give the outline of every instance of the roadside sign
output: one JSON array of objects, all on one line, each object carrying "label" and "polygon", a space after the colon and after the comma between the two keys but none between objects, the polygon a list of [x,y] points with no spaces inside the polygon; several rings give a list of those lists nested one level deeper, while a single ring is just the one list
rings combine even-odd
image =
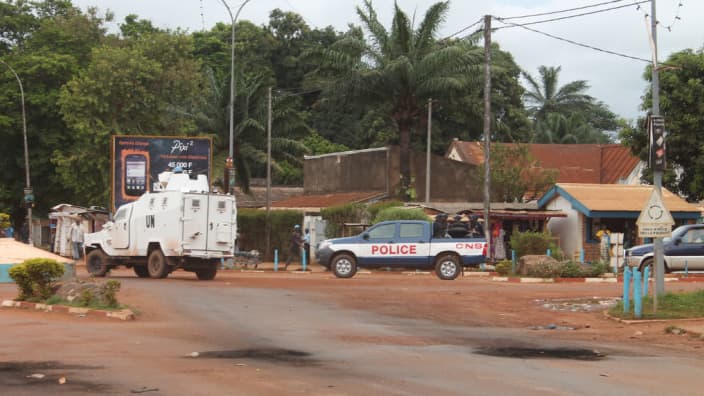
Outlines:
[{"label": "roadside sign", "polygon": [[638,227],[638,235],[642,238],[652,238],[667,237],[671,235],[672,227],[675,223],[673,218],[665,206],[660,195],[657,190],[653,188],[651,195],[644,206],[636,223]]}]

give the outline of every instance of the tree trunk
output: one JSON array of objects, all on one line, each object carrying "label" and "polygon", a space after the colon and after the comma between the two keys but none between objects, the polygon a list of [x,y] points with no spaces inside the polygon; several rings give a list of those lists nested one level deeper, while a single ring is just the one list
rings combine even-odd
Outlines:
[{"label": "tree trunk", "polygon": [[409,190],[411,178],[410,161],[410,129],[408,125],[404,123],[399,123],[399,142],[400,146],[399,165],[400,174],[399,197],[402,201],[408,201],[412,198],[409,194]]}]

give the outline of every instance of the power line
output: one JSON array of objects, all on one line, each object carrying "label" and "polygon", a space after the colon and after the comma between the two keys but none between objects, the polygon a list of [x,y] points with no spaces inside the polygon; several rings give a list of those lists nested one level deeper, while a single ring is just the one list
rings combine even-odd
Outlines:
[{"label": "power line", "polygon": [[651,64],[652,60],[637,57],[625,54],[620,53],[613,51],[600,48],[561,37],[537,30],[533,28],[528,27],[523,24],[519,24],[505,21],[500,18],[495,17],[498,21],[506,24],[513,25],[510,27],[518,27],[558,40],[582,47],[605,53],[621,57],[644,62]]},{"label": "power line", "polygon": [[479,18],[477,21],[472,24],[467,26],[456,32],[442,39],[442,41],[447,40],[464,32],[482,23],[483,19]]},{"label": "power line", "polygon": [[547,12],[541,13],[524,15],[511,17],[506,17],[502,19],[506,19],[504,20],[511,19],[517,19],[526,18],[556,14],[570,12],[585,9],[597,7],[604,5],[622,2],[628,0],[610,0],[612,1],[607,1],[595,4],[589,5],[568,9]]},{"label": "power line", "polygon": [[[548,19],[537,21],[527,22],[520,25],[523,26],[538,24],[556,21],[568,19],[600,13],[633,6],[638,5],[644,3],[648,3],[652,0],[643,0],[638,2],[606,8],[598,10],[576,14],[571,15],[567,16]],[[495,17],[498,21],[503,22],[508,18]],[[512,27],[514,26],[506,26],[497,28],[495,30]]]},{"label": "power line", "polygon": [[669,33],[670,31],[671,33],[672,28],[677,22],[677,21],[681,20],[680,13],[682,6],[683,8],[683,3],[682,1],[678,1],[678,7],[675,15],[672,21],[669,25],[665,27]]}]

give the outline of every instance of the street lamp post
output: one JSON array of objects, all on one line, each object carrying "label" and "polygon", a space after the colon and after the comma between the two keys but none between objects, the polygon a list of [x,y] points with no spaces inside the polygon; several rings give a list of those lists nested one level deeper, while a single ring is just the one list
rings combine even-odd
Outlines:
[{"label": "street lamp post", "polygon": [[[25,167],[26,187],[25,185],[24,198],[32,194],[28,153],[26,118],[24,94],[22,83],[18,75],[12,67],[0,58],[0,62],[4,64],[13,74],[17,80],[20,89],[21,97],[22,118],[23,126],[24,153]],[[31,202],[26,202],[28,206],[27,211],[28,241],[31,246],[33,243],[32,211]]]},{"label": "street lamp post", "polygon": [[233,167],[229,170],[228,191],[233,193],[234,185],[233,181],[234,171],[234,159],[233,155],[234,141],[234,100],[236,91],[235,90],[235,25],[239,15],[244,6],[251,0],[245,0],[238,9],[234,17],[230,8],[225,0],[220,0],[226,8],[231,20],[231,69],[230,90],[229,111],[230,115],[229,130],[229,145],[228,156],[232,161]]}]

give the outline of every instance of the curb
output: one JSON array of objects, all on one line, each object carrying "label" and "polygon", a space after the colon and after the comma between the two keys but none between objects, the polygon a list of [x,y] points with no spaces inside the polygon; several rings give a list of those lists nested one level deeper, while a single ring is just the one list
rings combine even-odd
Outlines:
[{"label": "curb", "polygon": [[125,309],[118,311],[109,311],[86,308],[65,306],[61,305],[51,305],[21,301],[7,300],[3,300],[0,307],[5,308],[11,308],[26,309],[47,312],[56,312],[69,314],[73,314],[81,316],[98,317],[105,317],[113,319],[117,319],[125,321],[130,320],[135,320],[135,315],[131,310]]},{"label": "curb", "polygon": [[[614,277],[602,278],[536,278],[518,277],[498,276],[494,276],[490,279],[495,282],[524,283],[623,283],[623,277],[616,278]],[[681,278],[677,277],[675,278],[665,278],[664,282],[704,282],[704,278],[700,277]],[[651,279],[651,283],[655,281]]]}]

